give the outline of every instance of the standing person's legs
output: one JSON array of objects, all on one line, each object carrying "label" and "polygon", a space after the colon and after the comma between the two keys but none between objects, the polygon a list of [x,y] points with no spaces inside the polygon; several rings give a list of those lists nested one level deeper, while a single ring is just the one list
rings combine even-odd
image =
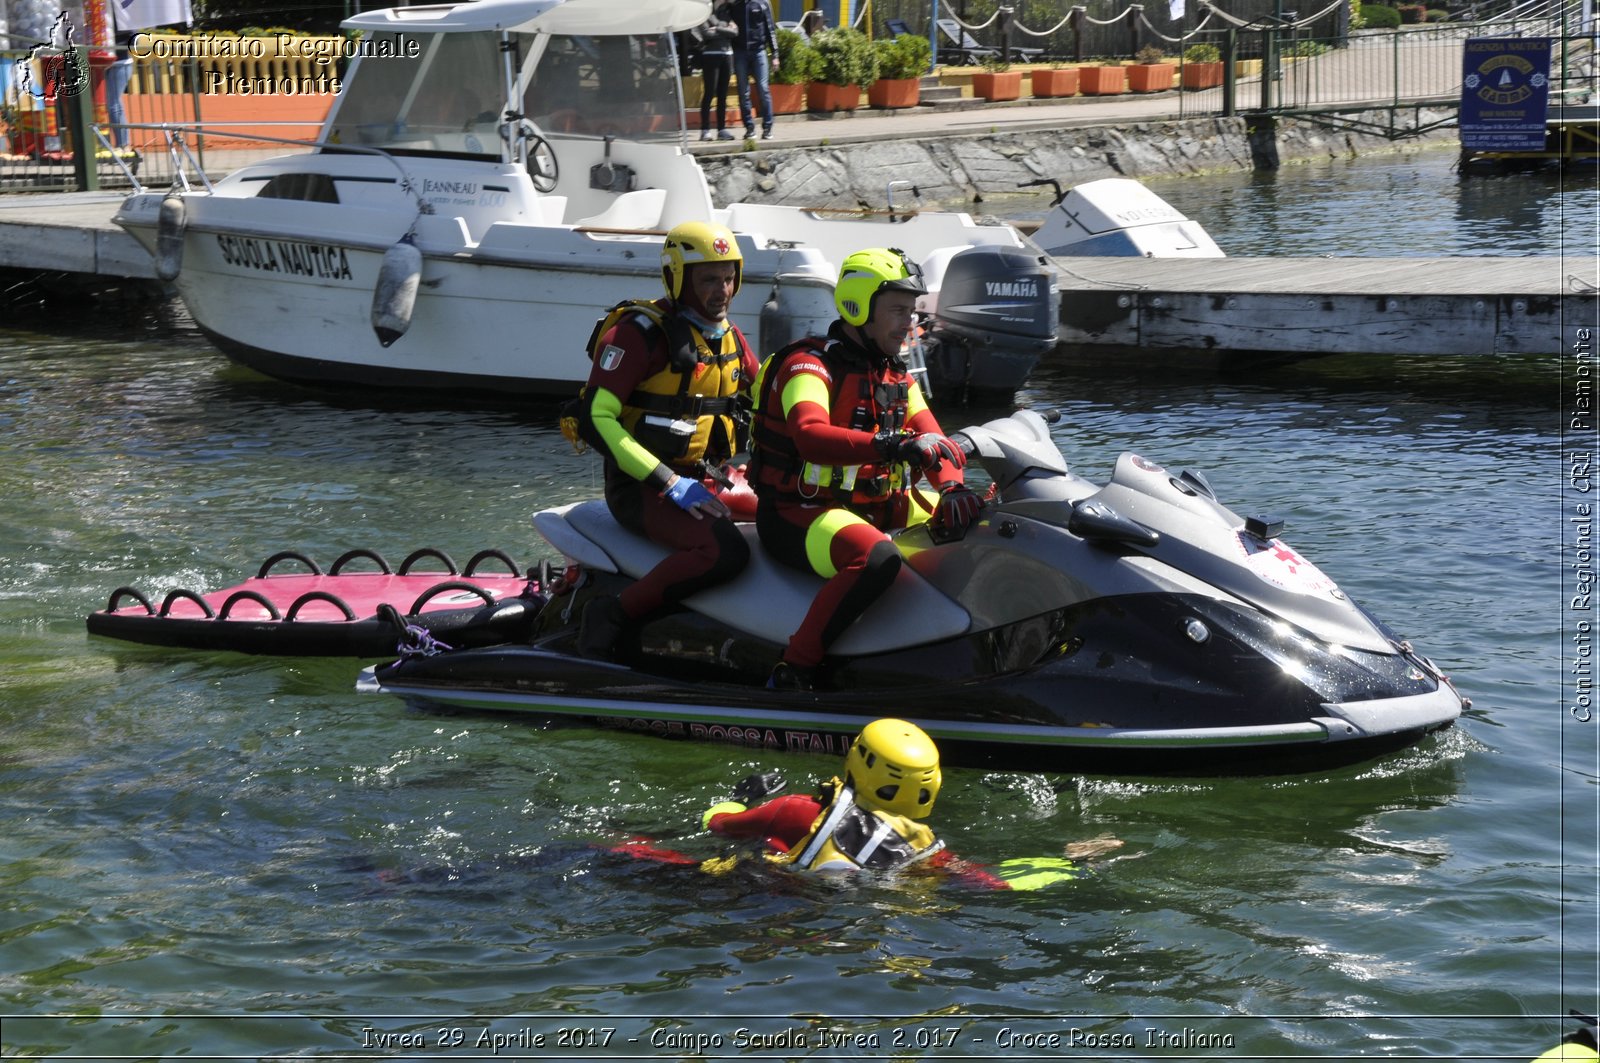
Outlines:
[{"label": "standing person's legs", "polygon": [[[753,75],[755,79],[761,114],[763,139],[770,138],[773,125],[773,118],[769,74],[769,61],[765,49],[753,54]],[[752,119],[747,118],[747,128],[753,133]]]},{"label": "standing person's legs", "polygon": [[[751,106],[750,80],[754,73],[754,66],[757,54],[743,47],[737,47],[734,52],[733,69],[736,82],[741,113],[745,128],[745,137],[754,137],[756,132],[754,113]],[[760,60],[764,71],[765,58],[763,53]],[[770,96],[766,105],[770,113]]]},{"label": "standing person's legs", "polygon": [[[705,92],[715,94],[716,120],[716,128],[720,138],[725,136],[728,82],[731,65],[731,55],[723,54],[707,57],[704,73],[705,81]],[[702,130],[708,128],[706,124],[707,117],[705,100],[702,104]]]},{"label": "standing person's legs", "polygon": [[105,76],[105,96],[108,119],[110,123],[113,143],[118,148],[127,147],[129,140],[129,133],[125,126],[127,119],[123,99],[132,77],[133,63],[130,58],[114,61],[107,69]]}]

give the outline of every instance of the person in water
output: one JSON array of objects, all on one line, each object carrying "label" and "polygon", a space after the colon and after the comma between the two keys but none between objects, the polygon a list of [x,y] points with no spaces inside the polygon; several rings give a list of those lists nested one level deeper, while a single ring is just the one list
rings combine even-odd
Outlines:
[{"label": "person in water", "polygon": [[[827,579],[784,651],[768,686],[812,689],[829,645],[895,581],[902,557],[886,532],[932,519],[938,526],[959,534],[979,514],[982,500],[964,484],[965,453],[944,434],[901,353],[913,327],[917,297],[926,293],[919,269],[898,249],[870,248],[849,255],[842,264],[833,299],[839,315],[824,337],[806,337],[780,350],[764,363],[756,383],[750,473],[758,501],[756,524],[761,542],[777,560]],[[925,479],[933,491],[919,490],[917,479]]]},{"label": "person in water", "polygon": [[604,457],[604,489],[607,506],[620,524],[674,551],[618,596],[596,596],[585,606],[580,625],[578,651],[593,658],[614,659],[649,615],[694,593],[736,578],[749,562],[749,550],[728,509],[705,485],[705,479],[744,447],[745,393],[757,369],[755,354],[727,314],[741,283],[742,256],[732,232],[719,225],[688,221],[669,230],[661,251],[665,299],[618,304],[598,323],[590,347],[593,363],[579,413],[586,439],[595,440]]},{"label": "person in water", "polygon": [[[987,868],[955,856],[927,823],[943,782],[939,752],[933,740],[916,724],[890,717],[868,723],[852,742],[845,756],[842,779],[831,779],[820,796],[787,793],[750,808],[743,800],[727,800],[711,807],[701,818],[704,829],[735,840],[759,840],[770,862],[810,872],[896,872],[919,867],[942,870],[969,885],[995,889],[1032,890],[1080,877],[1086,872],[1067,858],[1021,858]],[[782,787],[781,779],[770,775],[748,777],[736,791],[736,797],[755,800]]]}]

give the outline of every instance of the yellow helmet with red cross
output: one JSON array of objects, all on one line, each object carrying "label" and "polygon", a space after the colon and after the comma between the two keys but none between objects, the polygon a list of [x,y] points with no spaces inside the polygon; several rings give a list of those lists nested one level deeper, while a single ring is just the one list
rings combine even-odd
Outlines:
[{"label": "yellow helmet with red cross", "polygon": [[742,256],[733,233],[724,226],[705,222],[684,222],[673,227],[666,236],[661,257],[663,281],[667,293],[675,300],[682,298],[689,267],[697,264],[731,262],[735,265],[734,294],[738,291],[742,277]]}]

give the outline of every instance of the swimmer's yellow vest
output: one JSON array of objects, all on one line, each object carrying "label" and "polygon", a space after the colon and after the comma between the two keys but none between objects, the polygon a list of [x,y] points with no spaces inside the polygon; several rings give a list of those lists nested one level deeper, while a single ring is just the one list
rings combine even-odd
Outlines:
[{"label": "swimmer's yellow vest", "polygon": [[773,857],[776,861],[810,871],[895,871],[917,864],[943,850],[944,844],[925,824],[880,810],[869,811],[855,804],[852,788],[841,784],[836,787],[833,799],[818,817],[809,835],[785,854]]}]

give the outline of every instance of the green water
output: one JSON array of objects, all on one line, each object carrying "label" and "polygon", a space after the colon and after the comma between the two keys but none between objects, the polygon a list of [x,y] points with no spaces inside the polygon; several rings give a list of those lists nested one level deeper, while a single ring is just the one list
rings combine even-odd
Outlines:
[{"label": "green water", "polygon": [[830,760],[531,723],[526,718],[430,714],[352,691],[355,663],[145,649],[86,636],[82,618],[118,586],[219,588],[286,546],[326,560],[348,548],[504,548],[524,562],[542,555],[527,518],[536,507],[598,493],[590,460],[572,457],[543,410],[420,410],[337,402],[237,373],[185,328],[151,328],[130,339],[68,327],[0,336],[0,978],[6,1056],[488,1058],[500,1035],[499,1058],[755,1056],[767,1058],[1236,1058],[1242,1056],[1529,1058],[1558,1038],[1565,1008],[1594,1006],[1595,729],[1566,715],[1562,537],[1561,374],[1554,360],[1346,360],[1181,384],[1043,370],[1020,400],[1064,411],[1058,437],[1081,472],[1102,478],[1122,448],[1207,473],[1225,501],[1287,517],[1286,538],[1453,674],[1475,703],[1458,727],[1409,751],[1347,770],[1286,778],[1162,780],[950,770],[935,821],[955,852],[988,863],[1110,833],[1126,844],[1092,879],[1032,895],[985,892],[938,879],[835,885],[745,866],[725,875],[619,857],[607,847],[643,835],[700,858],[721,850],[696,829],[699,813],[751,769],[779,768],[799,782],[831,773]]},{"label": "green water", "polygon": [[[308,393],[234,371],[180,319],[76,315],[76,307],[0,325],[0,1056],[96,1059],[1260,1058],[1531,1059],[1570,1029],[1566,1009],[1597,1010],[1597,726],[1574,713],[1590,695],[1593,606],[1577,603],[1594,567],[1580,459],[1596,450],[1593,430],[1572,430],[1589,364],[1565,358],[1333,359],[1222,376],[1080,373],[1060,362],[1043,367],[1018,401],[1062,410],[1056,436],[1079,472],[1100,480],[1123,449],[1206,474],[1229,505],[1286,517],[1286,539],[1453,675],[1474,704],[1457,727],[1405,752],[1336,772],[1247,779],[1162,779],[949,770],[934,821],[955,852],[981,863],[1047,853],[1106,834],[1125,843],[1089,879],[1034,894],[984,892],[947,879],[831,884],[745,864],[724,875],[616,855],[616,844],[641,836],[701,859],[724,851],[697,828],[700,813],[750,770],[779,768],[799,785],[833,772],[831,760],[532,723],[528,718],[428,713],[352,690],[358,663],[141,648],[86,636],[82,620],[118,586],[222,588],[280,549],[297,547],[324,562],[357,545],[397,558],[422,545],[463,557],[492,545],[527,563],[546,555],[527,520],[536,508],[599,494],[593,459],[574,457],[544,410],[400,408]],[[1426,159],[1159,187],[1236,254],[1540,253],[1594,237],[1592,189],[1509,182],[1463,186]],[[947,427],[1001,412],[939,409]]]}]

